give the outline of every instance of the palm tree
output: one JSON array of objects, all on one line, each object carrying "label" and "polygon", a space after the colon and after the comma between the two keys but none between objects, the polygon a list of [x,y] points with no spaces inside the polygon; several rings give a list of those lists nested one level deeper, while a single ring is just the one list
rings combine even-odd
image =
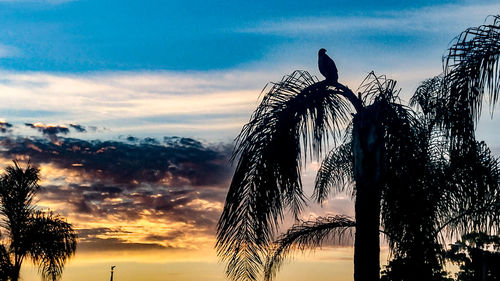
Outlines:
[{"label": "palm tree", "polygon": [[[395,230],[398,221],[405,221],[408,226],[413,226],[413,221],[390,216],[391,205],[402,206],[401,195],[394,191],[403,186],[426,186],[431,182],[420,182],[421,176],[434,170],[425,164],[435,160],[437,165],[447,159],[466,160],[484,150],[477,149],[477,142],[470,141],[474,126],[463,126],[475,121],[464,122],[476,118],[483,95],[469,97],[468,90],[461,90],[460,85],[482,94],[486,88],[492,92],[492,104],[496,103],[498,94],[498,51],[483,53],[473,46],[474,58],[479,61],[482,53],[488,58],[477,67],[469,64],[462,69],[460,61],[448,67],[461,69],[461,76],[452,71],[445,72],[447,89],[468,97],[460,98],[455,94],[446,95],[447,104],[442,105],[430,96],[419,104],[429,106],[427,113],[437,115],[427,123],[416,119],[410,109],[400,104],[394,81],[371,73],[360,86],[357,96],[342,84],[328,85],[327,81],[319,81],[305,71],[296,71],[271,87],[248,123],[237,138],[233,159],[238,161],[218,226],[216,247],[222,259],[227,262],[226,273],[232,280],[256,280],[260,276],[262,265],[266,264],[265,277],[271,278],[289,251],[319,246],[324,238],[334,236],[341,238],[348,228],[355,227],[354,280],[379,280],[379,231],[381,209],[383,213],[383,224],[394,249],[404,249],[403,239],[410,241],[417,237],[408,237],[411,227],[399,232]],[[278,239],[277,244],[270,244],[287,207],[298,217],[305,204],[300,175],[302,165],[309,159],[319,159],[330,142],[337,143],[340,139],[341,144],[327,155],[318,173],[314,196],[320,203],[332,191],[343,191],[354,185],[355,209],[355,222],[343,216],[321,218],[315,223],[307,222],[294,227]],[[468,211],[460,212],[475,202],[462,201],[459,209],[430,209],[432,227],[436,219],[442,226],[429,228],[438,232],[444,229],[458,230],[484,226],[486,217],[495,226],[498,221],[498,204],[488,205]],[[438,196],[451,193],[433,194],[435,200],[449,206],[461,197],[442,198]],[[475,183],[464,189],[461,182],[446,185],[452,190],[457,186],[455,195],[464,190],[474,191]],[[449,54],[447,62],[457,59],[460,53],[456,43],[450,50],[458,50]],[[498,16],[494,23],[484,28],[493,30],[489,35],[498,36]],[[457,156],[439,154],[446,143],[451,143],[450,150]],[[434,138],[435,128],[441,128],[446,132],[445,136]],[[486,184],[498,195],[498,185]],[[458,148],[468,148],[471,154],[460,153]],[[427,239],[428,231],[420,231],[421,239]],[[272,248],[266,263],[262,257]],[[465,170],[451,169],[462,176]],[[476,219],[475,224],[468,224],[470,218]],[[437,178],[435,183],[442,183],[444,178]],[[432,145],[441,140],[443,145]],[[455,119],[460,113],[464,119]],[[343,128],[347,132],[340,138]],[[485,39],[482,46],[488,48]],[[454,79],[461,82],[453,84]]]},{"label": "palm tree", "polygon": [[[405,139],[410,138],[413,119],[406,108],[398,103],[398,92],[394,89],[395,81],[371,73],[359,88],[360,95],[356,96],[350,89],[340,84],[330,85],[325,81],[319,81],[305,71],[297,71],[273,85],[238,138],[235,153],[239,158],[218,228],[218,250],[223,259],[228,261],[227,274],[235,280],[256,280],[263,262],[262,254],[269,246],[285,207],[289,207],[297,217],[305,203],[300,177],[301,164],[307,157],[318,159],[327,146],[331,133],[334,141],[338,141],[342,131],[347,125],[348,131],[342,139],[341,151],[345,154],[340,156],[334,151],[329,159],[343,156],[348,159],[343,168],[329,175],[340,182],[344,174],[350,174],[354,180],[356,193],[355,272],[355,280],[377,280],[379,276],[379,229],[380,199],[385,177],[385,168],[391,154],[404,149]],[[329,186],[319,185],[316,191],[318,201],[325,200]],[[345,217],[329,219],[332,227],[337,223],[341,229],[346,228]],[[385,145],[390,140],[393,145],[389,147]],[[351,112],[354,116],[351,121]]]},{"label": "palm tree", "polygon": [[2,269],[2,280],[8,280],[15,281],[19,280],[19,275],[22,263],[28,257],[34,264],[38,266],[42,279],[54,281],[58,280],[62,274],[65,263],[76,251],[76,234],[71,225],[58,215],[48,212],[37,211],[32,203],[33,199],[40,188],[38,184],[39,178],[39,170],[29,165],[23,170],[15,160],[13,166],[8,166],[0,179],[0,214],[3,218],[1,226],[6,232],[6,244],[0,245],[0,265]]},{"label": "palm tree", "polygon": [[[420,161],[428,166],[427,171],[424,165],[421,170],[420,187],[404,186],[390,192],[402,194],[391,196],[392,200],[383,210],[384,230],[391,233],[391,241],[399,259],[419,256],[422,265],[437,255],[442,257],[443,251],[437,240],[443,231],[451,237],[477,231],[498,233],[500,218],[500,164],[498,159],[492,155],[484,142],[478,142],[475,138],[475,126],[480,114],[484,96],[488,97],[492,109],[497,102],[500,89],[499,67],[500,49],[500,16],[493,16],[491,24],[467,29],[456,38],[444,59],[444,72],[434,78],[424,81],[412,98],[411,104],[417,107],[424,126],[421,130],[424,142],[423,148],[429,150],[429,161]],[[425,272],[412,265],[406,272],[411,276],[420,276],[413,271]],[[429,247],[420,247],[425,240]],[[420,193],[421,199],[416,198]]]}]

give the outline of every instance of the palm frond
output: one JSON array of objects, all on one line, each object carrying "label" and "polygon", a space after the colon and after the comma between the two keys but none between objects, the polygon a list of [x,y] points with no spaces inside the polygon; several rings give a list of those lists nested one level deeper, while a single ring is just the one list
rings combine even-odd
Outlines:
[{"label": "palm frond", "polygon": [[487,94],[491,109],[492,110],[497,102],[500,92],[500,16],[492,16],[492,23],[468,29],[463,32],[455,39],[453,44],[449,49],[447,54],[443,57],[444,65],[444,73],[446,78],[447,88],[446,108],[448,112],[445,116],[444,123],[452,136],[459,144],[462,139],[470,139],[474,129],[474,125],[480,116],[484,95]]},{"label": "palm frond", "polygon": [[437,231],[444,230],[452,236],[459,236],[465,233],[472,232],[499,232],[500,226],[498,223],[500,220],[500,164],[499,159],[492,155],[491,152],[484,142],[476,142],[476,145],[468,150],[451,151],[450,159],[450,163],[446,172],[447,180],[442,199],[437,206],[439,209],[439,224]]},{"label": "palm frond", "polygon": [[439,75],[432,78],[426,80],[421,83],[413,95],[410,100],[410,106],[415,107],[419,106],[422,111],[424,120],[429,123],[429,126],[433,127],[435,123],[442,121],[443,115],[446,110],[444,106],[446,105],[445,98],[446,88],[447,82],[446,84],[444,75]]},{"label": "palm frond", "polygon": [[379,100],[383,99],[389,102],[394,102],[398,99],[399,91],[395,89],[396,81],[388,78],[384,75],[377,76],[373,71],[367,75],[358,88],[357,91],[362,98],[363,102],[365,105],[373,103],[375,100]]},{"label": "palm frond", "polygon": [[4,215],[2,225],[7,230],[7,234],[11,242],[9,246],[9,251],[14,251],[21,256],[26,253],[26,247],[21,243],[22,233],[28,222],[30,214],[33,210],[32,201],[35,195],[41,187],[38,185],[39,177],[39,172],[38,168],[32,167],[29,163],[25,169],[21,168],[15,160],[14,165],[6,167],[5,173],[0,180],[0,215]]},{"label": "palm frond", "polygon": [[[414,251],[416,243],[429,243],[429,247],[434,244],[434,239],[430,239],[426,230],[429,226],[433,226],[434,210],[433,203],[437,195],[432,180],[436,179],[433,174],[439,170],[434,164],[439,164],[438,160],[431,159],[430,155],[440,157],[442,147],[429,148],[433,134],[428,132],[428,127],[420,121],[412,110],[399,104],[382,103],[380,111],[383,112],[383,121],[385,132],[385,173],[382,194],[382,224],[385,231],[389,234],[388,238],[390,249],[404,255],[406,251]],[[442,143],[436,142],[437,147]]]},{"label": "palm frond", "polygon": [[73,256],[76,250],[76,234],[71,225],[58,216],[51,213],[44,213],[37,210],[30,219],[30,222],[26,231],[25,244],[29,245],[29,254],[34,263],[37,264],[43,280],[52,281],[56,281],[61,277],[65,264],[70,257]]},{"label": "palm frond", "polygon": [[[12,265],[9,254],[6,248],[3,244],[0,244],[0,273],[1,271],[0,277],[0,281],[6,281],[8,280],[11,273]],[[0,234],[0,241],[1,239],[1,232]]]},{"label": "palm frond", "polygon": [[253,114],[249,123],[245,125],[237,139],[233,159],[239,158],[228,193],[224,209],[218,224],[216,248],[221,259],[228,262],[226,272],[232,280],[257,280],[259,273],[259,269],[262,265],[261,254],[270,242],[279,222],[282,218],[285,207],[290,207],[296,216],[303,207],[304,199],[300,174],[302,163],[309,156],[319,158],[329,141],[329,135],[337,136],[350,117],[349,113],[351,109],[348,102],[342,97],[347,87],[330,87],[326,82],[319,82],[316,78],[305,71],[296,71],[270,87],[259,106]]},{"label": "palm frond", "polygon": [[319,247],[329,239],[333,239],[340,244],[345,240],[346,236],[352,236],[351,229],[355,226],[355,222],[348,217],[340,215],[335,216],[320,217],[313,221],[302,222],[295,225],[277,239],[267,258],[265,269],[265,280],[268,281],[272,279],[283,263],[290,252],[297,250],[302,251]]},{"label": "palm frond", "polygon": [[19,216],[27,214],[30,210],[30,206],[33,199],[40,187],[38,184],[39,178],[38,174],[39,170],[36,168],[29,165],[29,163],[25,170],[20,167],[17,161],[14,161],[14,166],[10,166],[6,167],[4,176],[2,176],[0,188],[0,213],[8,219],[15,216]]},{"label": "palm frond", "polygon": [[328,195],[332,195],[330,192],[333,187],[338,192],[343,192],[348,189],[352,189],[353,175],[353,166],[352,144],[350,140],[348,141],[330,151],[323,161],[316,176],[313,198],[319,203],[321,203],[326,200]]}]

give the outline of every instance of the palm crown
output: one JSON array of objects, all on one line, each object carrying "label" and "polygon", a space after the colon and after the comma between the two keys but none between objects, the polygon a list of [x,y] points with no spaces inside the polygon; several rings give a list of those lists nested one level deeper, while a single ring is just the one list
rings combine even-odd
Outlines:
[{"label": "palm crown", "polygon": [[38,184],[39,178],[39,170],[29,165],[24,170],[15,161],[13,166],[7,167],[5,173],[0,180],[0,214],[2,218],[1,227],[5,230],[4,235],[6,244],[0,244],[0,266],[3,280],[17,281],[22,264],[25,258],[30,258],[34,264],[38,266],[42,279],[54,281],[60,279],[66,261],[76,252],[76,234],[71,224],[58,215],[48,212],[36,211],[32,201],[40,188]]}]

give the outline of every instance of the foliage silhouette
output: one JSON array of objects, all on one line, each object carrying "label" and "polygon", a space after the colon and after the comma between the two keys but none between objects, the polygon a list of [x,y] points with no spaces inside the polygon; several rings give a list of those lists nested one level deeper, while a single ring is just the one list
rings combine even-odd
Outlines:
[{"label": "foliage silhouette", "polygon": [[[357,247],[358,253],[357,266],[365,268],[364,272],[356,271],[362,275],[367,272],[378,277],[379,267],[379,206],[380,188],[369,188],[375,183],[382,184],[381,146],[379,142],[383,134],[393,137],[401,136],[397,132],[401,130],[409,130],[414,121],[407,108],[396,103],[399,92],[394,89],[395,81],[370,73],[360,87],[363,99],[357,98],[351,90],[340,84],[331,87],[327,81],[319,81],[304,71],[297,71],[286,77],[279,83],[273,85],[252,117],[251,121],[243,129],[237,140],[235,157],[239,156],[238,163],[219,225],[217,247],[223,259],[228,261],[228,275],[235,280],[256,280],[263,262],[262,254],[268,247],[283,215],[283,210],[287,205],[296,216],[302,210],[304,199],[300,178],[300,170],[303,163],[308,158],[319,159],[325,149],[330,137],[335,141],[339,141],[342,129],[351,122],[352,132],[345,137],[343,147],[349,147],[358,158],[358,169],[346,170],[346,174],[352,174],[356,180],[356,194],[357,202],[361,202],[356,209],[357,232],[356,242],[369,245]],[[320,201],[328,185],[319,185],[316,193]],[[364,231],[358,225],[360,220],[367,220],[369,227]],[[353,107],[357,113],[352,122],[350,119]],[[394,141],[394,151],[401,149],[397,144],[402,142]],[[367,265],[373,268],[366,270]]]},{"label": "foliage silhouette", "polygon": [[457,241],[455,244],[451,245],[451,249],[447,251],[446,256],[447,259],[460,266],[460,270],[457,274],[457,281],[487,281],[500,280],[500,267],[498,266],[500,263],[500,236],[496,235],[489,235],[479,232],[469,234],[463,235],[461,241]]},{"label": "foliage silhouette", "polygon": [[61,277],[65,263],[76,251],[76,234],[71,225],[58,215],[48,212],[37,211],[32,203],[40,188],[38,184],[39,178],[39,170],[28,164],[24,170],[15,160],[13,166],[8,166],[0,180],[0,214],[2,218],[1,226],[4,230],[6,244],[0,245],[0,265],[2,269],[2,280],[18,281],[20,277],[19,273],[23,262],[27,257],[36,265],[43,280],[56,281]]},{"label": "foliage silhouette", "polygon": [[304,250],[311,247],[319,247],[323,243],[330,238],[335,237],[337,242],[342,243],[346,235],[351,236],[351,231],[355,224],[356,223],[346,216],[336,215],[338,216],[322,217],[317,218],[316,221],[311,221],[303,222],[292,227],[275,242],[271,250],[272,254],[267,259],[264,272],[266,280],[270,280],[276,274],[277,270],[282,264],[286,257],[291,251],[300,250]]},{"label": "foliage silhouette", "polygon": [[[424,83],[413,97],[412,104],[420,106],[421,112],[416,112],[401,104],[395,81],[370,73],[359,88],[357,96],[343,84],[320,81],[305,71],[296,71],[268,88],[263,100],[237,138],[233,159],[238,161],[218,226],[216,247],[221,258],[227,262],[227,275],[234,280],[257,280],[265,264],[265,278],[271,279],[289,250],[320,246],[322,237],[343,235],[347,227],[355,227],[354,280],[379,280],[379,226],[383,226],[396,260],[406,263],[417,263],[414,271],[408,273],[418,277],[426,276],[443,277],[438,237],[443,230],[451,235],[472,230],[490,230],[499,228],[498,163],[483,143],[477,142],[474,137],[474,125],[477,121],[484,92],[488,92],[492,105],[498,101],[498,35],[499,21],[497,16],[490,25],[468,30],[458,38],[445,59],[445,74]],[[330,142],[339,145],[327,155],[318,173],[314,195],[316,201],[321,202],[326,199],[329,193],[353,189],[355,201],[355,223],[350,219],[348,224],[336,217],[296,225],[272,246],[272,240],[287,207],[297,218],[305,203],[300,176],[301,169],[308,159],[320,160]],[[471,49],[459,46],[468,45],[473,41]]]},{"label": "foliage silhouette", "polygon": [[[414,167],[413,171],[414,178],[399,188],[389,191],[396,194],[387,198],[392,200],[383,209],[384,230],[391,233],[391,245],[395,252],[395,259],[400,264],[413,264],[404,271],[408,280],[428,279],[433,271],[437,279],[442,275],[434,269],[443,262],[442,249],[438,241],[442,231],[452,237],[473,231],[498,232],[500,217],[500,167],[498,159],[492,155],[485,143],[476,141],[475,136],[475,125],[479,117],[484,96],[488,95],[491,109],[498,100],[499,85],[500,27],[499,16],[493,16],[492,24],[468,29],[458,36],[444,58],[444,73],[423,82],[411,99],[411,104],[419,109],[420,119],[424,125],[421,129],[422,146],[408,161],[416,160],[428,164]],[[419,151],[429,150],[419,157]],[[384,272],[390,274],[390,267]]]}]

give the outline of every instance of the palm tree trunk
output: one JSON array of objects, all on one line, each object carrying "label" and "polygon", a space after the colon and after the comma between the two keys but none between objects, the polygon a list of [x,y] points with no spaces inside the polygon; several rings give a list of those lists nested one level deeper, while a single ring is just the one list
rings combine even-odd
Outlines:
[{"label": "palm tree trunk", "polygon": [[11,276],[10,281],[17,281],[19,280],[21,265],[16,263],[12,268]]},{"label": "palm tree trunk", "polygon": [[380,278],[380,247],[379,243],[380,207],[381,190],[380,187],[383,168],[384,147],[383,142],[383,132],[380,128],[377,121],[378,113],[376,107],[371,106],[355,115],[353,124],[354,177],[356,182],[355,216],[356,222],[356,227],[354,249],[354,281],[378,281]]}]

